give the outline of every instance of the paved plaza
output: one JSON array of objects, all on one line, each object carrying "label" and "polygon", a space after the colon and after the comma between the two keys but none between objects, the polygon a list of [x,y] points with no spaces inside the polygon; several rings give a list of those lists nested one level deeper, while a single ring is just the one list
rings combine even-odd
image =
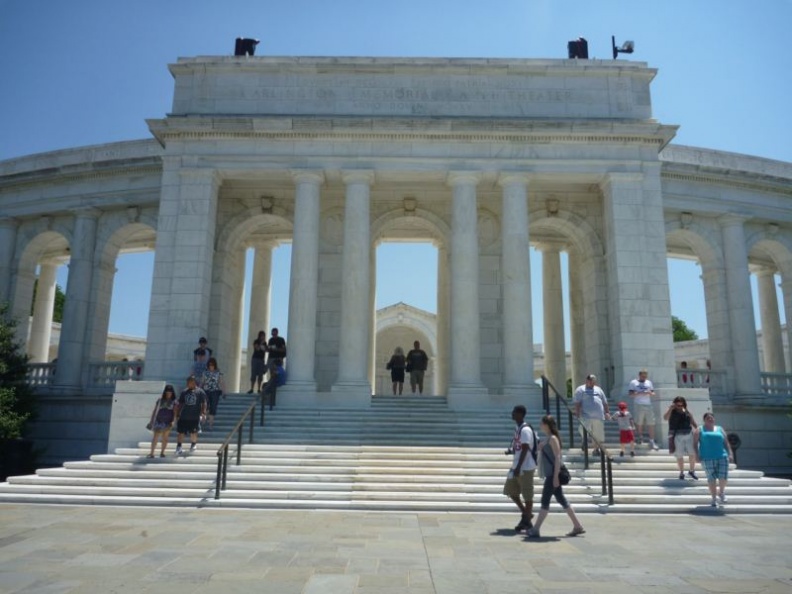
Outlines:
[{"label": "paved plaza", "polygon": [[582,515],[587,534],[573,539],[562,535],[570,528],[566,516],[555,510],[543,527],[543,537],[535,542],[513,532],[514,514],[445,514],[324,512],[0,505],[0,592],[82,593],[197,592],[229,594],[240,592],[327,594],[466,594],[534,592],[618,593],[792,592],[791,517],[719,514],[659,516],[641,515]]}]

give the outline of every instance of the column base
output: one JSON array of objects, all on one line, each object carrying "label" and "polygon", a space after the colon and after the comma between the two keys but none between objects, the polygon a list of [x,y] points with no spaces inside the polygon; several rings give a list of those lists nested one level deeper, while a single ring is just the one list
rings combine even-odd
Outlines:
[{"label": "column base", "polygon": [[[504,396],[512,399],[515,404],[521,404],[525,405],[531,415],[534,412],[542,410],[542,392],[541,387],[535,384],[528,384],[526,385],[513,385],[503,386],[501,391]],[[555,407],[553,404],[552,408],[554,411]]]}]

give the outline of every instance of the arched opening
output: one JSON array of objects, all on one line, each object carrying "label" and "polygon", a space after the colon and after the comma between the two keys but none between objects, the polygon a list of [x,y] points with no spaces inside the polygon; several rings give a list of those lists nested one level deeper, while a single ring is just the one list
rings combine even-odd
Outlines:
[{"label": "arched opening", "polygon": [[[429,357],[429,364],[425,376],[425,392],[436,394],[440,391],[436,369],[438,308],[438,250],[431,242],[381,242],[376,249],[375,313],[374,372],[373,390],[375,394],[388,394],[392,392],[390,373],[385,367],[396,347],[401,347],[406,355],[412,348],[417,339]],[[394,321],[389,310],[393,308],[400,310]],[[407,377],[404,384],[410,384]]]}]

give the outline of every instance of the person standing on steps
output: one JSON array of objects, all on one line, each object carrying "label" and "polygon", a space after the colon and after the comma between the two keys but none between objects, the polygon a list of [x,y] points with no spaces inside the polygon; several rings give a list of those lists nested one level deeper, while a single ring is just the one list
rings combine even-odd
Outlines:
[{"label": "person standing on steps", "polygon": [[420,342],[415,340],[413,349],[409,351],[406,357],[406,369],[410,374],[410,382],[412,393],[416,393],[416,386],[418,391],[422,395],[424,384],[424,377],[428,364],[428,357],[425,351],[420,348]]},{"label": "person standing on steps", "polygon": [[655,393],[652,382],[648,378],[648,372],[645,368],[638,372],[638,378],[631,381],[629,387],[629,395],[633,398],[634,406],[634,416],[637,432],[637,441],[639,445],[642,444],[642,440],[644,425],[647,428],[650,441],[650,445],[651,449],[656,451],[659,449],[655,441],[655,418],[653,400]]},{"label": "person standing on steps", "polygon": [[191,375],[200,378],[206,369],[207,362],[213,355],[212,349],[208,347],[207,339],[204,337],[200,337],[199,342],[199,346],[193,352],[193,365],[191,371]]},{"label": "person standing on steps", "polygon": [[676,456],[679,473],[679,480],[685,480],[684,467],[684,457],[687,453],[689,459],[689,467],[688,476],[694,480],[698,480],[695,470],[696,460],[696,452],[694,445],[693,431],[698,428],[696,423],[691,414],[687,409],[686,399],[681,396],[677,396],[664,414],[663,419],[668,421],[669,435],[671,437],[674,449],[672,453]]},{"label": "person standing on steps", "polygon": [[274,364],[284,366],[284,361],[287,356],[287,351],[286,342],[284,338],[280,336],[278,328],[272,328],[271,333],[271,337],[267,343],[267,350],[269,354],[267,364],[268,370]]},{"label": "person standing on steps", "polygon": [[218,368],[216,359],[212,356],[207,363],[207,368],[202,377],[201,376],[200,386],[204,391],[208,400],[208,431],[212,431],[219,401],[221,397],[224,397],[224,383],[223,374]]},{"label": "person standing on steps", "polygon": [[386,365],[386,369],[390,371],[392,383],[393,395],[397,395],[397,389],[400,396],[402,394],[405,375],[406,358],[402,347],[397,346],[390,360]]},{"label": "person standing on steps", "polygon": [[527,411],[524,405],[516,405],[512,412],[512,418],[517,426],[510,446],[505,453],[514,457],[502,492],[516,504],[521,513],[521,519],[515,527],[515,532],[531,528],[531,524],[534,489],[534,475],[537,464],[537,450],[538,440],[535,433],[529,424],[524,421]]},{"label": "person standing on steps", "polygon": [[[611,419],[606,395],[602,389],[596,385],[597,375],[589,374],[586,378],[585,384],[578,387],[574,394],[575,414],[582,422],[585,428],[599,444],[604,443],[604,420]],[[598,446],[594,451],[594,455],[600,455]],[[583,426],[580,431],[583,437]]]},{"label": "person standing on steps", "polygon": [[194,452],[197,447],[198,433],[200,423],[205,417],[207,410],[207,398],[205,392],[197,386],[197,379],[191,375],[187,380],[187,387],[180,395],[178,399],[175,414],[177,429],[177,440],[176,455],[183,455],[183,434],[189,434],[191,441],[190,452]]},{"label": "person standing on steps", "polygon": [[157,442],[161,440],[161,452],[160,457],[165,457],[165,451],[167,447],[170,433],[174,423],[176,403],[175,389],[172,384],[167,384],[165,387],[161,396],[157,401],[151,416],[149,426],[153,433],[151,444],[150,454],[146,457],[153,460]]},{"label": "person standing on steps", "polygon": [[266,336],[262,337],[263,332],[259,332],[259,337],[253,343],[253,351],[251,357],[250,384],[250,390],[246,393],[252,394],[254,390],[259,391],[262,385],[264,376],[267,370],[265,361],[267,353],[266,346]]}]

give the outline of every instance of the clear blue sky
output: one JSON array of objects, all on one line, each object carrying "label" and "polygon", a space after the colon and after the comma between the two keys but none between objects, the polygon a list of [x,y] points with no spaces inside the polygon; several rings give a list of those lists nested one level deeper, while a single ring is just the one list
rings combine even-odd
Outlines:
[{"label": "clear blue sky", "polygon": [[[306,55],[566,58],[566,42],[579,36],[588,38],[590,57],[610,59],[610,37],[635,40],[635,54],[619,58],[646,62],[660,71],[652,86],[654,117],[663,123],[681,125],[676,143],[792,161],[790,101],[792,94],[789,29],[792,18],[792,0],[631,2],[611,0],[494,0],[489,2],[341,0],[330,2],[315,0],[270,1],[144,0],[113,2],[106,0],[0,0],[0,159],[77,146],[150,137],[144,119],[162,117],[171,109],[172,79],[165,66],[182,56],[231,54],[236,36],[260,37],[259,55]],[[111,318],[111,332],[145,335],[152,255],[120,257]],[[378,306],[404,301],[434,311],[435,304],[433,251],[414,246],[390,245],[378,257],[409,261],[416,257],[426,263],[424,286],[416,287],[405,275],[378,274]],[[671,262],[672,311],[706,337],[703,294],[695,264]],[[275,257],[276,288],[273,297],[273,323],[286,328],[288,248],[280,248]],[[535,341],[541,343],[541,298],[534,297]],[[64,285],[65,268],[58,277]],[[541,271],[536,261],[533,275]]]}]

